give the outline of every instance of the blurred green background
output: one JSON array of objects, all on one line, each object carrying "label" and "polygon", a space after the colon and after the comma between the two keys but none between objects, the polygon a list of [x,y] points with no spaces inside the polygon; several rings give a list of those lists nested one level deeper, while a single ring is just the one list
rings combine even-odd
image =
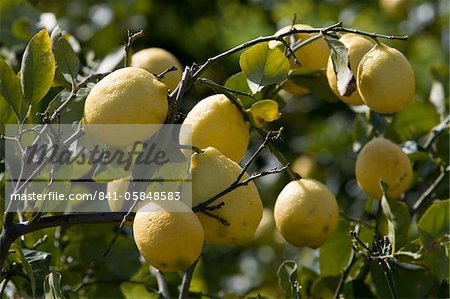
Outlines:
[{"label": "blurred green background", "polygon": [[[144,29],[145,35],[134,43],[133,50],[137,51],[147,47],[162,47],[174,53],[184,65],[203,62],[208,58],[255,37],[273,34],[278,28],[291,24],[295,16],[296,22],[322,27],[341,21],[348,27],[391,35],[410,35],[409,41],[382,41],[401,50],[412,63],[416,76],[416,97],[425,102],[437,102],[442,108],[441,115],[448,114],[449,16],[449,0],[424,1],[410,0],[407,8],[391,12],[376,0],[311,0],[285,1],[267,0],[237,1],[231,0],[213,1],[207,0],[189,1],[121,0],[99,1],[75,0],[2,0],[0,15],[0,54],[17,73],[25,46],[34,33],[43,27],[51,29],[57,24],[72,37],[71,43],[84,65],[94,66],[98,62],[116,52],[125,43],[127,29],[134,31]],[[284,142],[277,144],[290,162],[300,161],[294,167],[303,175],[319,179],[328,185],[337,196],[341,210],[353,217],[360,217],[366,207],[372,205],[357,187],[354,177],[353,125],[356,113],[343,103],[308,95],[300,98],[287,96],[281,119],[270,125],[275,128],[285,127]],[[124,296],[128,298],[143,298],[145,289],[156,288],[155,280],[148,272],[148,268],[139,262],[138,252],[130,236],[130,230],[126,228],[108,257],[103,258],[102,254],[114,233],[115,225],[86,225],[67,229],[57,228],[27,236],[26,243],[32,245],[45,233],[52,237],[38,249],[52,253],[51,265],[62,274],[62,282],[69,294],[92,298]],[[273,224],[269,226],[268,233],[247,247],[223,247],[207,246],[195,275],[192,289],[216,296],[254,295],[261,293],[270,297],[279,297],[282,293],[277,287],[276,270],[284,259],[294,259],[303,267],[300,273],[305,286],[314,296],[327,298],[327,283],[334,284],[332,271],[329,280],[311,285],[315,277],[328,269],[321,269],[318,250],[299,249],[286,245],[280,236],[273,235]],[[257,182],[265,206],[271,209],[278,193],[289,180],[286,174],[263,178]],[[230,76],[239,71],[238,55],[234,55],[209,69],[205,76],[222,83]],[[182,111],[187,112],[198,101],[212,92],[200,86],[187,95]],[[266,169],[279,164],[267,152],[257,160],[252,170]],[[433,174],[433,166],[416,169],[423,178]],[[440,147],[448,150],[448,134],[444,134],[439,141]],[[262,139],[254,135],[248,154],[259,145]],[[422,184],[407,195],[413,199],[424,190]],[[448,195],[448,184],[444,184],[435,192]],[[180,279],[176,273],[168,276],[170,283]],[[342,221],[342,231],[348,230],[348,222]],[[429,294],[441,294],[434,290],[428,290]],[[26,288],[25,280],[21,287]]]}]

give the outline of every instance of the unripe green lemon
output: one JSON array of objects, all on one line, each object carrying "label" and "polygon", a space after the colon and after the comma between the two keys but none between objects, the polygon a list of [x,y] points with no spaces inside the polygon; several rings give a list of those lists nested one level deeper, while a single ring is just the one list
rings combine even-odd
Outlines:
[{"label": "unripe green lemon", "polygon": [[[308,44],[299,48],[294,52],[299,61],[300,65],[296,64],[293,57],[290,58],[291,69],[296,68],[319,69],[326,68],[330,51],[326,42],[323,38],[319,38]],[[283,89],[295,95],[303,95],[309,92],[308,89],[297,84],[290,80],[289,80],[283,85]],[[296,43],[306,40],[317,34],[301,33],[292,35]],[[294,28],[299,30],[306,29],[311,29],[314,27],[304,24],[295,24]],[[290,25],[282,28],[275,33],[276,35],[285,33],[291,30],[292,26]],[[278,44],[276,41],[268,44],[272,47]],[[292,36],[288,36],[284,39],[289,42]]]},{"label": "unripe green lemon", "polygon": [[170,68],[174,66],[178,70],[167,72],[161,80],[169,89],[173,91],[176,87],[181,79],[183,69],[181,64],[177,58],[171,53],[164,49],[155,47],[141,50],[133,54],[131,60],[131,66],[136,67],[142,68],[153,74],[158,75]]},{"label": "unripe green lemon", "polygon": [[[148,72],[140,68],[128,67],[117,70],[103,78],[93,87],[85,101],[83,123],[87,132],[100,141],[115,146],[125,146],[151,137],[159,128],[159,126],[126,126],[129,125],[143,125],[154,124],[156,125],[164,123],[166,117],[168,112],[167,93],[167,87]],[[89,126],[101,124],[120,125],[113,128],[107,129],[101,126]]]},{"label": "unripe green lemon", "polygon": [[[348,50],[348,54],[350,63],[350,67],[352,72],[356,76],[359,63],[361,59],[373,46],[372,42],[365,38],[359,35],[351,33],[345,34],[339,39],[344,45]],[[342,96],[339,93],[337,85],[337,80],[336,75],[334,71],[331,56],[328,61],[327,69],[326,73],[329,85],[332,90],[336,95],[340,99],[344,102],[351,105],[359,105],[364,104],[363,100],[359,94],[358,90],[355,90],[350,97]]]},{"label": "unripe green lemon", "polygon": [[339,217],[339,210],[337,202],[334,196],[326,186],[316,180],[304,178],[289,182],[279,194],[275,203],[274,212],[275,223],[282,236],[291,244],[297,246],[305,246],[313,248],[317,248],[330,238],[334,232],[337,226]]},{"label": "unripe green lemon", "polygon": [[[133,234],[135,242],[140,252],[147,262],[154,267],[162,271],[171,272],[184,270],[194,263],[201,253],[204,241],[204,235],[202,227],[198,219],[191,209],[181,202],[171,202],[171,209],[166,208],[161,204],[149,203],[138,210],[134,219],[133,226]],[[176,204],[176,211],[173,210]]]},{"label": "unripe green lemon", "polygon": [[192,126],[192,133],[180,134],[180,144],[189,145],[190,143],[199,148],[213,147],[229,158],[236,162],[241,161],[247,149],[249,142],[249,127],[238,108],[223,94],[216,94],[200,101],[188,114],[183,124]]},{"label": "unripe green lemon", "polygon": [[[197,213],[205,232],[206,241],[213,244],[240,245],[248,243],[252,240],[256,229],[262,217],[263,209],[262,203],[257,189],[254,183],[250,182],[248,185],[240,187],[221,197],[212,205],[224,202],[223,207],[210,212],[226,220],[230,225],[226,226],[217,220],[201,213]],[[203,153],[192,155],[191,161],[192,187],[192,205],[195,206],[211,198],[231,185],[236,179],[243,169],[236,163],[222,154],[214,148],[208,146]],[[248,178],[248,175],[244,175],[243,179]]]},{"label": "unripe green lemon", "polygon": [[388,140],[383,138],[375,138],[366,144],[358,154],[355,167],[355,173],[357,182],[361,189],[368,195],[377,199],[381,199],[382,195],[382,190],[380,184],[380,179],[388,184],[388,196],[392,198],[397,198],[409,188],[413,175],[412,166],[408,157],[399,146]]},{"label": "unripe green lemon", "polygon": [[415,91],[415,79],[414,72],[411,65],[405,56],[400,51],[381,43],[376,45],[368,52],[364,55],[359,64],[357,72],[357,87],[362,99],[369,108],[377,113],[390,114],[401,111],[413,98]]}]

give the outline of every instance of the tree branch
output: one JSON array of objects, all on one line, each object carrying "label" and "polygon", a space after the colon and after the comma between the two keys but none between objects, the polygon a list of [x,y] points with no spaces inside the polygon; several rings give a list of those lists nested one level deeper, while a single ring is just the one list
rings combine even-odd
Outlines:
[{"label": "tree branch", "polygon": [[179,295],[179,299],[188,298],[189,298],[189,290],[193,274],[198,263],[199,259],[197,259],[187,270],[183,277],[181,288]]}]

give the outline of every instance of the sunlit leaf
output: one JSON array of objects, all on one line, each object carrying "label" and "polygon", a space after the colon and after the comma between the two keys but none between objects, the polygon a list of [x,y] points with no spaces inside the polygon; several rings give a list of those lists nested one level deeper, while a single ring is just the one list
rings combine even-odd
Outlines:
[{"label": "sunlit leaf", "polygon": [[10,67],[0,58],[0,92],[3,97],[6,101],[16,116],[17,120],[20,122],[25,115],[28,107],[24,104],[23,97],[19,79]]},{"label": "sunlit leaf", "polygon": [[263,100],[255,103],[248,111],[251,117],[253,122],[256,126],[256,127],[260,127],[266,123],[279,119],[280,115],[281,115],[278,110],[278,103],[272,100]]},{"label": "sunlit leaf", "polygon": [[[248,85],[247,80],[244,73],[242,71],[231,76],[227,79],[225,83],[225,87],[229,88],[229,89],[243,93],[250,94],[252,93]],[[240,94],[236,94],[245,108],[249,108],[255,101],[255,99],[251,97]]]},{"label": "sunlit leaf", "polygon": [[396,200],[387,199],[384,195],[381,201],[382,210],[388,221],[389,238],[391,242],[393,248],[393,252],[400,248],[405,244],[405,240],[407,236],[407,233],[410,222],[410,215],[409,210],[407,206],[404,202]]},{"label": "sunlit leaf", "polygon": [[356,81],[353,73],[350,68],[349,62],[348,51],[344,44],[337,39],[329,36],[325,36],[325,40],[326,40],[329,46],[330,50],[330,55],[332,62],[334,71],[336,75],[338,92],[341,96],[345,96],[349,97],[356,89]]},{"label": "sunlit leaf", "polygon": [[21,80],[22,90],[28,104],[32,104],[42,99],[47,93],[51,87],[54,79],[56,66],[54,57],[52,52],[50,38],[47,31],[43,29],[34,36],[28,44],[23,57],[21,68]]},{"label": "sunlit leaf", "polygon": [[431,129],[439,123],[440,119],[439,114],[433,106],[414,99],[411,103],[406,106],[404,110],[396,114],[393,120],[387,127],[385,133],[385,137],[397,142],[403,142],[411,139],[415,139],[429,133]]},{"label": "sunlit leaf", "polygon": [[450,222],[449,217],[450,203],[450,199],[439,201],[431,205],[419,220],[418,225],[419,236],[422,241],[424,245],[429,245],[441,237],[445,234],[450,234]]},{"label": "sunlit leaf", "polygon": [[279,83],[286,79],[290,66],[289,61],[281,50],[277,48],[270,49],[266,41],[265,43],[260,43],[250,48],[241,54],[239,62],[241,68],[247,79],[250,90],[255,94],[265,86]]},{"label": "sunlit leaf", "polygon": [[349,233],[350,229],[350,226],[347,220],[341,219],[338,224],[338,226],[332,237],[320,247],[320,272],[322,276],[335,276],[341,274],[348,264],[351,257],[352,249],[352,239]]}]

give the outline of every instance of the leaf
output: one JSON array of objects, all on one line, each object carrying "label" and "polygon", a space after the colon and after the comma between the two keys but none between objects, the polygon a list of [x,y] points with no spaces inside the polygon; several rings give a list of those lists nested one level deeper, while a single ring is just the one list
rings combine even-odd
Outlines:
[{"label": "leaf", "polygon": [[57,299],[64,298],[61,286],[61,274],[57,272],[51,271],[46,277],[44,283],[44,291],[45,295],[44,298],[47,299]]},{"label": "leaf", "polygon": [[55,64],[55,60],[52,52],[50,38],[47,31],[43,29],[34,36],[26,47],[22,62],[20,74],[21,78],[22,91],[28,104],[32,104],[42,99],[47,93],[52,85],[55,74],[56,65]]},{"label": "leaf", "polygon": [[158,293],[155,291],[154,293],[150,293],[143,284],[138,284],[130,282],[124,282],[120,284],[120,288],[122,292],[126,299],[132,299],[136,298],[147,299],[156,299],[160,298]]},{"label": "leaf", "polygon": [[289,60],[285,57],[284,53],[278,48],[269,48],[268,43],[264,42],[256,45],[250,48],[241,54],[239,62],[241,68],[247,79],[248,84],[253,94],[257,93],[259,91],[265,86],[279,83],[286,79],[290,68]]},{"label": "leaf", "polygon": [[271,122],[280,118],[281,114],[278,110],[278,103],[272,100],[262,100],[253,104],[251,108],[247,110],[251,117],[253,122],[256,127],[261,127],[266,123]]},{"label": "leaf", "polygon": [[410,222],[410,215],[409,210],[407,206],[404,202],[396,200],[387,199],[384,195],[381,201],[382,210],[388,221],[389,239],[392,245],[393,253],[395,253],[397,248],[401,248],[405,244],[408,230]]},{"label": "leaf", "polygon": [[339,276],[330,277],[330,276],[324,277],[326,276],[320,276],[314,283],[311,288],[311,292],[312,298],[333,298],[334,294],[339,282]]},{"label": "leaf", "polygon": [[363,114],[356,114],[353,125],[352,140],[353,138],[353,151],[356,153],[369,141],[372,139],[371,134],[373,130],[373,126],[368,122],[366,120]]},{"label": "leaf", "polygon": [[430,130],[440,122],[440,118],[439,114],[433,106],[414,99],[411,103],[406,106],[404,110],[396,114],[392,122],[386,127],[385,137],[390,139],[398,143],[406,141],[406,140],[415,139],[424,135],[430,132]]},{"label": "leaf", "polygon": [[424,245],[428,246],[432,243],[437,240],[441,237],[446,234],[450,234],[450,222],[449,217],[450,203],[450,199],[446,199],[435,203],[430,206],[419,220],[418,225],[419,236],[421,240]]},{"label": "leaf", "polygon": [[30,281],[31,289],[32,289],[33,297],[35,297],[36,285],[36,278],[34,273],[29,263],[25,257],[20,246],[19,245],[15,243],[11,245],[10,251],[14,252],[17,254],[15,256],[19,263],[22,265],[24,272],[27,276],[27,277]]},{"label": "leaf", "polygon": [[350,226],[347,220],[341,218],[338,224],[338,226],[331,239],[324,243],[320,248],[320,270],[321,276],[336,276],[342,273],[347,266],[351,257],[352,249],[352,239],[349,233]]},{"label": "leaf", "polygon": [[319,98],[327,101],[334,102],[340,101],[339,100],[329,86],[325,71],[321,70],[302,68],[295,68],[289,71],[288,75],[289,79],[296,84],[306,88],[313,94]]},{"label": "leaf", "polygon": [[11,108],[19,123],[23,118],[27,111],[27,106],[24,104],[22,91],[20,85],[20,81],[14,72],[6,63],[6,62],[0,59],[0,92],[3,97],[7,102],[9,107]]},{"label": "leaf", "polygon": [[350,64],[349,60],[348,51],[344,44],[337,39],[325,35],[325,39],[329,45],[330,51],[330,55],[332,62],[334,71],[336,75],[337,80],[337,84],[338,90],[340,95],[348,97],[356,90],[356,81],[353,73],[350,68]]},{"label": "leaf", "polygon": [[71,86],[75,86],[77,77],[80,67],[80,62],[77,56],[71,47],[69,43],[64,37],[61,32],[61,31],[58,25],[53,31],[51,35],[52,48],[57,66],[55,79],[62,84],[69,82]]},{"label": "leaf", "polygon": [[[252,93],[247,83],[247,80],[244,73],[242,71],[231,76],[227,79],[224,86],[235,91],[250,94]],[[245,108],[249,108],[255,101],[255,99],[251,97],[240,94],[236,94]]]},{"label": "leaf", "polygon": [[123,61],[125,57],[125,47],[121,46],[103,58],[103,59],[98,66],[95,72],[98,73],[107,73],[112,71],[118,67]]},{"label": "leaf", "polygon": [[449,277],[449,259],[446,254],[444,247],[443,247],[436,243],[436,248],[431,251],[426,251],[422,254],[421,259],[434,276],[438,279],[439,283],[445,279]]},{"label": "leaf", "polygon": [[299,293],[299,287],[297,279],[297,268],[298,270],[297,264],[291,260],[287,260],[282,263],[278,269],[277,274],[279,280],[279,284],[285,293],[287,297],[292,298],[300,298]]}]

